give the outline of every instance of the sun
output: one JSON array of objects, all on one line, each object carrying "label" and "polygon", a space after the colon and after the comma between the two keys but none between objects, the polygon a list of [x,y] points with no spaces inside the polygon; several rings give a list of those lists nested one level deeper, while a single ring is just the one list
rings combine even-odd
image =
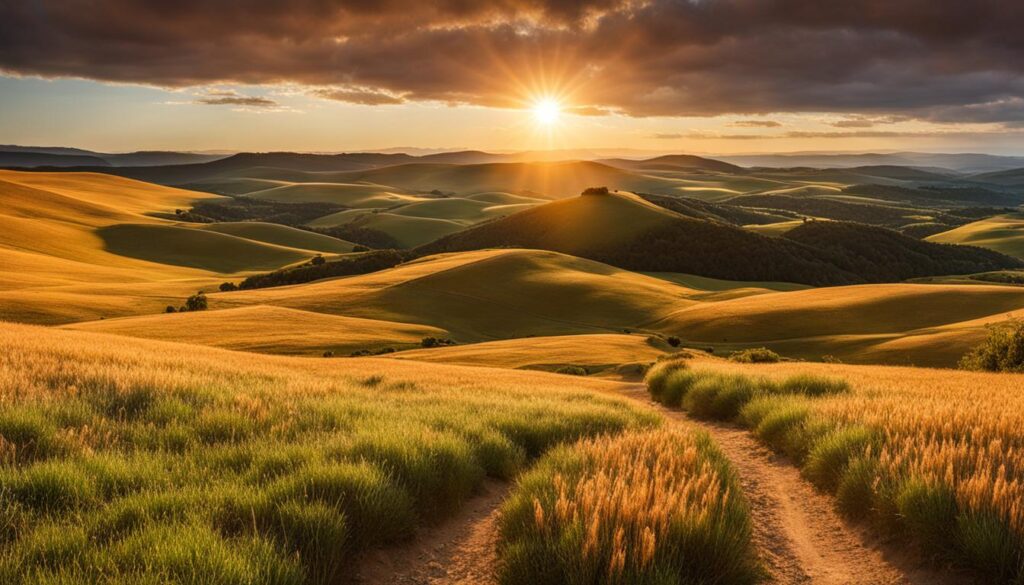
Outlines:
[{"label": "sun", "polygon": [[533,107],[533,114],[536,121],[540,124],[546,126],[550,126],[558,122],[561,114],[561,105],[555,99],[546,98],[536,102]]}]

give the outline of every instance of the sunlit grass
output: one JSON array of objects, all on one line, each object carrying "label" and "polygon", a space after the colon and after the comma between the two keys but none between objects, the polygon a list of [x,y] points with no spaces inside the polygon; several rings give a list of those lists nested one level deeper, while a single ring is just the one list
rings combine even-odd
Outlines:
[{"label": "sunlit grass", "polygon": [[501,581],[506,585],[557,585],[567,583],[650,584],[673,583],[753,583],[760,576],[750,540],[751,528],[748,508],[726,459],[702,432],[661,430],[590,439],[554,450],[520,480],[516,489],[501,511]]},{"label": "sunlit grass", "polygon": [[121,583],[333,583],[346,574],[360,550],[409,538],[417,529],[455,511],[489,476],[509,480],[555,444],[657,423],[655,417],[586,389],[587,381],[565,390],[559,377],[534,373],[460,370],[449,367],[378,360],[309,360],[248,355],[198,347],[0,324],[0,582]]},{"label": "sunlit grass", "polygon": [[[850,516],[865,519],[887,534],[910,539],[932,554],[972,567],[996,580],[1018,580],[1024,576],[1024,406],[1024,376],[905,368],[807,364],[740,365],[723,361],[703,360],[691,368],[671,361],[654,367],[647,381],[653,397],[710,417],[737,420],[768,445],[789,455],[811,482],[836,495],[838,507]],[[739,408],[714,409],[718,397],[741,383],[752,388]],[[698,381],[707,381],[716,389],[700,394]]]}]

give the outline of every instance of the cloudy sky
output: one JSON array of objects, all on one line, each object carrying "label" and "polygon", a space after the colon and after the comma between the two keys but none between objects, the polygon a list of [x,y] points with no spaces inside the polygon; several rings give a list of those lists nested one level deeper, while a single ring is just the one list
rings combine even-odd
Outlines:
[{"label": "cloudy sky", "polygon": [[[1024,153],[1024,8],[1022,0],[505,0],[296,0],[0,0],[0,143],[67,145],[111,151],[141,149],[347,150],[404,147],[505,150],[543,148],[609,148],[720,153],[808,150],[961,150]],[[554,120],[535,111],[540,102],[561,110]]]}]

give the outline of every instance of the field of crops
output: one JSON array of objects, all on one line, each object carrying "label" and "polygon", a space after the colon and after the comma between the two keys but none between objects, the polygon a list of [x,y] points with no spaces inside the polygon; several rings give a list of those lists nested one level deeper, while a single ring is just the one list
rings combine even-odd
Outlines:
[{"label": "field of crops", "polygon": [[1024,376],[889,367],[794,363],[743,365],[717,360],[697,360],[688,365],[665,361],[649,373],[648,385],[654,398],[670,406],[682,407],[698,417],[737,420],[770,446],[789,455],[811,481],[836,495],[838,505],[847,514],[867,521],[883,532],[915,542],[927,552],[976,569],[995,579],[1020,579],[1024,573],[1024,486],[1019,479],[1024,468]]}]

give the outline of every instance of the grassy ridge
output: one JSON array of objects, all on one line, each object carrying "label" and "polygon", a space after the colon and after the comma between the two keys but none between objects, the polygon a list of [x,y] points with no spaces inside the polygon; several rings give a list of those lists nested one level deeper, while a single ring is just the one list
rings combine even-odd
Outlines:
[{"label": "grassy ridge", "polygon": [[738,421],[769,446],[790,456],[812,483],[835,494],[839,507],[850,516],[866,519],[884,533],[913,541],[927,552],[973,568],[995,580],[1019,582],[1024,575],[1024,488],[1018,476],[1024,465],[1024,434],[1019,405],[1021,377],[922,371],[899,368],[836,366],[830,368],[857,381],[853,384],[815,374],[823,368],[789,364],[746,366],[720,364],[693,370],[678,362],[665,362],[652,369],[646,381],[653,397],[669,405],[682,407],[699,417]]},{"label": "grassy ridge", "polygon": [[560,389],[547,374],[472,370],[383,360],[310,360],[252,356],[205,348],[3,324],[0,334],[0,582],[123,583],[334,583],[361,549],[408,538],[418,526],[449,514],[488,476],[510,479],[529,460],[558,443],[655,423],[655,419],[616,400],[585,391]]},{"label": "grassy ridge", "polygon": [[507,585],[558,585],[566,583],[680,584],[687,583],[728,583],[736,585],[757,582],[759,575],[751,542],[751,526],[747,504],[727,460],[704,433],[661,430],[584,440],[577,445],[561,447],[546,455],[538,466],[523,476],[501,512],[501,581]]}]

